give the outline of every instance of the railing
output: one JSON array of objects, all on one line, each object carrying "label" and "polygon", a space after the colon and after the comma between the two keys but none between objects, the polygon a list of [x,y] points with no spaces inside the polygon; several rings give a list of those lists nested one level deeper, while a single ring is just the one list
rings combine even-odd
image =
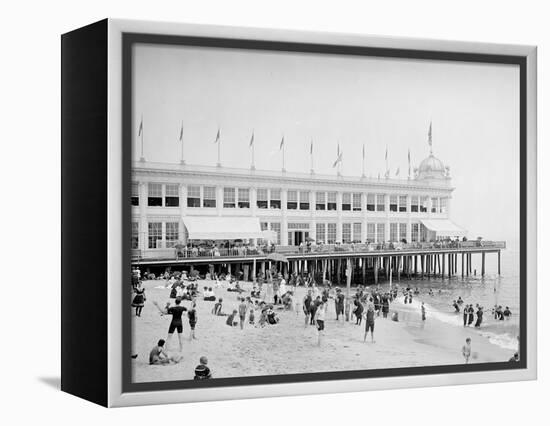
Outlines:
[{"label": "railing", "polygon": [[480,241],[476,241],[404,243],[373,243],[369,244],[363,243],[327,244],[298,247],[291,246],[251,247],[244,246],[228,248],[214,248],[200,247],[189,248],[185,247],[138,250],[132,250],[132,260],[136,261],[144,259],[151,260],[169,260],[219,258],[254,257],[263,257],[273,252],[285,255],[312,255],[338,253],[359,253],[383,251],[417,251],[473,249],[477,248],[492,249],[505,249],[507,244],[503,241]]}]

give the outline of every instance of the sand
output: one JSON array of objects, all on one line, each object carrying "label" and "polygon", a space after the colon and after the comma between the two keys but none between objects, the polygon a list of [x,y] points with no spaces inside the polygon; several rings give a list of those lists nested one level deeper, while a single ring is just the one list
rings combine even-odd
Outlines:
[{"label": "sand", "polygon": [[[507,361],[515,351],[497,346],[471,328],[464,328],[451,325],[430,317],[429,311],[426,322],[421,321],[418,297],[413,305],[404,305],[401,297],[390,305],[390,315],[387,319],[378,316],[375,327],[375,343],[363,341],[364,325],[358,326],[354,322],[335,321],[334,301],[330,300],[327,314],[325,336],[321,347],[317,347],[317,331],[315,326],[304,326],[303,312],[277,311],[281,323],[258,328],[246,323],[244,330],[225,325],[226,318],[214,316],[211,311],[215,302],[205,302],[200,297],[197,301],[198,322],[196,328],[197,340],[189,341],[189,323],[184,320],[184,341],[183,358],[180,363],[166,366],[149,366],[148,361],[149,351],[160,338],[166,339],[171,316],[161,316],[152,301],[164,306],[169,300],[170,288],[164,288],[165,281],[144,281],[147,299],[141,317],[133,317],[133,350],[139,357],[132,361],[134,382],[184,380],[192,379],[200,357],[206,354],[214,378],[371,369],[458,364],[464,363],[461,350],[467,336],[472,339],[473,363],[498,362]],[[216,290],[216,296],[224,299],[223,312],[230,312],[238,306],[237,293],[227,292],[225,284]],[[176,333],[168,344],[168,352],[177,353],[178,341]],[[389,320],[393,311],[398,311],[401,321],[396,322]],[[301,301],[306,289],[298,288],[297,299]],[[213,286],[213,282],[199,281],[199,290],[204,286]],[[183,300],[182,305],[189,308],[191,302]]]}]

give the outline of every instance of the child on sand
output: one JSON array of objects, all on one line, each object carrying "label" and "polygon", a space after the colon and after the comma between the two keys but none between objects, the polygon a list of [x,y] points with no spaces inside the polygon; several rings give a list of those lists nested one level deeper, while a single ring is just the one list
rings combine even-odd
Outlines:
[{"label": "child on sand", "polygon": [[374,306],[372,303],[368,305],[367,310],[365,316],[365,329],[364,340],[366,343],[367,336],[370,329],[371,335],[371,342],[374,343],[374,335],[375,315]]},{"label": "child on sand", "polygon": [[249,314],[249,323],[250,325],[254,325],[255,323],[255,315],[254,308],[253,305],[250,309]]},{"label": "child on sand", "polygon": [[221,298],[219,298],[217,303],[214,306],[212,313],[217,316],[224,316],[224,314],[222,312],[222,307],[223,299]]},{"label": "child on sand", "polygon": [[238,313],[238,311],[237,310],[233,310],[232,314],[229,315],[226,321],[226,325],[228,325],[232,327],[236,326],[239,324],[237,320],[236,322],[236,317]]},{"label": "child on sand", "polygon": [[321,301],[316,310],[315,314],[315,318],[317,326],[318,334],[318,346],[321,346],[322,340],[323,335],[324,337],[324,332],[325,326],[324,326],[327,307],[327,303],[322,301]]},{"label": "child on sand", "polygon": [[195,369],[195,373],[194,380],[200,380],[211,379],[212,377],[211,372],[208,366],[207,367],[208,361],[208,360],[206,356],[201,356],[200,359],[200,363]]},{"label": "child on sand", "polygon": [[462,348],[462,354],[465,359],[465,363],[468,364],[471,354],[471,339],[469,338],[466,339],[466,343]]}]

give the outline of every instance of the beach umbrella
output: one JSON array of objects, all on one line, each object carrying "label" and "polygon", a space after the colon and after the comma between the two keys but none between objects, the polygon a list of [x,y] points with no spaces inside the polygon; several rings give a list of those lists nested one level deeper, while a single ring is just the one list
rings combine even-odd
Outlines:
[{"label": "beach umbrella", "polygon": [[279,253],[270,253],[266,258],[267,260],[279,262],[283,262],[288,263],[288,259],[283,255]]},{"label": "beach umbrella", "polygon": [[184,248],[185,246],[182,242],[178,241],[174,246],[174,248],[179,249]]},{"label": "beach umbrella", "polygon": [[311,242],[315,241],[315,239],[309,236],[304,240]]}]

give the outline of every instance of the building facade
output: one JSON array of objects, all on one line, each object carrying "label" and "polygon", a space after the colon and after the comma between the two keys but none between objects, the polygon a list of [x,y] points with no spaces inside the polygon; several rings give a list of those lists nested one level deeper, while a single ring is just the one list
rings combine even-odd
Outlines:
[{"label": "building facade", "polygon": [[186,217],[213,218],[228,218],[251,217],[259,219],[261,229],[275,232],[277,245],[298,245],[308,238],[327,244],[337,243],[366,242],[376,243],[401,241],[414,242],[430,241],[442,236],[438,229],[456,229],[455,236],[464,235],[450,220],[452,189],[449,168],[431,154],[414,170],[414,176],[403,179],[335,176],[232,168],[152,163],[144,161],[134,163],[132,173],[132,248],[144,252],[170,248],[177,242],[187,243]]}]

